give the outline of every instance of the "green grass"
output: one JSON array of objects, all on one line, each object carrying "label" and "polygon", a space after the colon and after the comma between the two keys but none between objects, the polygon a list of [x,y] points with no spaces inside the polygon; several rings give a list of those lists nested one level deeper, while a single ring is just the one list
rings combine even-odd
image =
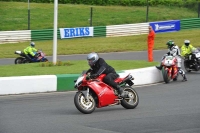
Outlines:
[{"label": "green grass", "polygon": [[[14,65],[10,65],[0,66],[0,77],[20,76],[35,75],[45,75],[64,74],[78,74],[82,72],[84,70],[88,70],[89,68],[87,61],[82,61],[82,60],[80,61],[71,61],[69,62],[73,65],[67,66],[57,66],[45,67],[41,67],[41,63],[26,64]],[[140,68],[152,66],[159,64],[155,62],[139,61],[134,60],[124,61],[108,60],[107,63],[115,68],[116,71],[126,70]]]},{"label": "green grass", "polygon": [[[134,6],[130,7],[124,6],[98,6],[82,5],[62,4],[58,4],[58,27],[60,28],[75,27],[79,27],[90,26],[89,17],[90,19],[90,8],[93,7],[93,26],[100,26],[121,24],[140,23],[146,21],[146,6]],[[0,1],[0,31],[11,30],[24,30],[28,29],[28,2],[4,2]],[[30,3],[30,26],[31,30],[38,29],[53,29],[54,7],[54,3]],[[155,7],[149,7],[149,22],[156,21],[172,20],[188,18],[193,18],[198,17],[197,12],[184,8],[165,6],[159,6]]]},{"label": "green grass", "polygon": [[[78,38],[74,39],[58,40],[57,53],[59,55],[84,54],[90,53],[92,51],[100,53],[110,52],[137,51],[147,50],[147,42],[146,44],[147,35],[140,35],[136,36],[117,37],[109,38],[102,37],[92,38]],[[114,25],[118,24],[137,23],[145,22],[146,16],[146,7],[134,7],[112,6],[93,6],[93,26]],[[12,65],[0,66],[0,77],[11,76],[40,75],[80,73],[81,71],[89,68],[86,61],[71,61],[73,65],[69,66],[63,66],[41,67],[38,63],[34,64]],[[28,4],[21,2],[4,2],[0,1],[0,31],[11,30],[26,30],[28,26],[27,13]],[[85,5],[79,5],[59,4],[58,9],[58,28],[89,26],[90,10],[91,6]],[[31,19],[31,29],[53,29],[53,4],[34,3],[30,3]],[[156,34],[154,49],[166,49],[166,42],[170,39],[174,40],[177,45],[182,46],[184,39],[189,39],[194,46],[200,46],[200,29],[195,29],[191,30],[185,30],[178,32]],[[149,21],[154,21],[178,19],[191,18],[197,17],[197,13],[185,8],[159,6],[157,7],[150,7],[149,17]],[[146,61],[108,61],[108,63],[114,67],[117,71],[152,66],[157,65],[157,62],[150,63]],[[13,51],[22,50],[29,45],[29,41],[24,43],[12,44],[0,44],[0,58],[17,58]],[[36,41],[36,48],[42,49],[49,57],[53,52],[53,41]]]},{"label": "green grass", "polygon": [[[147,35],[137,35],[137,36],[115,37],[106,38],[104,37],[86,38],[68,39],[62,40],[58,40],[57,53],[59,55],[84,54],[85,54],[89,53],[93,51],[100,53],[111,52],[134,51],[140,51],[147,50],[147,42],[146,44]],[[191,30],[184,30],[177,32],[164,33],[156,34],[155,43],[154,49],[158,50],[161,49],[166,49],[166,42],[171,39],[174,40],[177,45],[180,46],[182,45],[185,39],[189,39],[194,46],[199,47],[200,47],[200,29],[195,29]],[[18,56],[14,54],[14,51],[18,50],[22,50],[29,45],[29,41],[24,43],[12,44],[1,44],[0,47],[0,58],[14,58]],[[53,51],[53,42],[54,41],[51,40],[47,41],[41,41],[35,42],[36,44],[36,48],[41,49],[47,54],[45,55],[52,55]]]}]

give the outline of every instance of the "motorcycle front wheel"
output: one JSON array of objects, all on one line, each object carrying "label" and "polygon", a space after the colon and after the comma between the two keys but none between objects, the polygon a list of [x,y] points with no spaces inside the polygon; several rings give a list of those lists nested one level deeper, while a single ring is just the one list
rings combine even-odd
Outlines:
[{"label": "motorcycle front wheel", "polygon": [[124,91],[127,92],[128,92],[128,96],[121,101],[121,104],[124,108],[129,109],[133,109],[138,106],[139,102],[139,97],[137,93],[132,87],[128,86],[124,86]]},{"label": "motorcycle front wheel", "polygon": [[24,58],[22,57],[17,57],[14,62],[16,64],[23,64],[23,62]]},{"label": "motorcycle front wheel", "polygon": [[96,103],[92,95],[89,94],[88,99],[86,99],[86,98],[82,92],[80,91],[81,92],[77,92],[74,97],[74,103],[77,109],[81,112],[85,114],[89,114],[93,112],[94,111],[96,107]]},{"label": "motorcycle front wheel", "polygon": [[170,79],[170,76],[168,74],[168,70],[166,70],[163,66],[162,71],[163,78],[165,83],[169,83]]},{"label": "motorcycle front wheel", "polygon": [[44,62],[48,62],[48,59],[45,58],[41,61]]}]

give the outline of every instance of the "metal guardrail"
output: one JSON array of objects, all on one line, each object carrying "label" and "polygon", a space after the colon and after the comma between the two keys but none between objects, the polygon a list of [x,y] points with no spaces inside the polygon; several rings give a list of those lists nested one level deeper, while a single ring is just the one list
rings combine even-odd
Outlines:
[{"label": "metal guardrail", "polygon": [[[98,26],[94,27],[94,31],[93,36],[96,37],[111,37],[124,36],[137,35],[144,34],[148,34],[148,29],[149,23],[139,23],[135,24],[130,24],[116,25],[102,26]],[[53,29],[44,29],[42,30],[32,30],[12,31],[0,31],[0,44],[9,43],[16,43],[28,41],[50,40],[54,39],[53,38]],[[192,18],[188,19],[184,19],[180,20],[181,22],[181,30],[184,29],[200,28],[200,18]],[[60,32],[58,28],[57,35],[58,39],[60,39]]]},{"label": "metal guardrail", "polygon": [[9,43],[17,43],[22,42],[31,41],[31,31],[29,30],[23,30],[21,31],[0,31],[0,44]]},{"label": "metal guardrail", "polygon": [[181,31],[183,29],[187,29],[200,28],[200,18],[193,18],[191,19],[183,19],[179,22],[181,22]]}]

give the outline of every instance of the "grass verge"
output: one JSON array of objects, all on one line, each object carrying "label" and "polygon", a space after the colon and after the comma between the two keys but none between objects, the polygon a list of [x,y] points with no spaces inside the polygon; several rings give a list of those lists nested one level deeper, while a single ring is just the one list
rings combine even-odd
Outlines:
[{"label": "grass verge", "polygon": [[[93,11],[92,26],[100,26],[122,24],[139,23],[146,22],[146,6],[130,6],[132,7],[124,6],[100,6],[88,5],[66,4],[58,4],[58,27],[60,28],[79,27],[90,26],[90,11],[93,6]],[[0,1],[0,31],[11,30],[28,30],[28,11],[27,2],[6,2]],[[53,29],[54,7],[54,3],[34,3],[30,2],[30,30],[47,29]],[[190,10],[186,8],[182,8],[170,6],[158,6],[154,7],[149,7],[149,16],[148,18],[149,22],[155,21],[174,20],[178,20],[188,18],[194,18],[198,16],[197,12]]]},{"label": "grass verge", "polygon": [[[10,65],[0,66],[0,77],[20,76],[42,75],[47,75],[66,74],[78,74],[82,72],[84,70],[88,70],[89,68],[87,61],[79,60],[81,61],[68,61],[68,63],[66,63],[71,65],[52,66],[45,66],[47,67],[42,66],[42,63],[23,64],[17,65]],[[133,60],[124,61],[108,60],[107,63],[115,68],[116,71],[126,70],[140,68],[148,67],[153,66],[159,64],[156,62],[139,61]]]}]

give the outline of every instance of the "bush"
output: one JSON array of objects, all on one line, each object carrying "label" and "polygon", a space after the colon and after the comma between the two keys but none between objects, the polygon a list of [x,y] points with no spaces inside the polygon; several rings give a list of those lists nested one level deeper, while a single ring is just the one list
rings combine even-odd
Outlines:
[{"label": "bush", "polygon": [[61,61],[57,61],[55,65],[54,64],[53,62],[43,62],[40,64],[38,65],[41,67],[48,67],[61,66],[69,66],[74,65],[72,63],[68,62],[64,62],[64,63]]}]

